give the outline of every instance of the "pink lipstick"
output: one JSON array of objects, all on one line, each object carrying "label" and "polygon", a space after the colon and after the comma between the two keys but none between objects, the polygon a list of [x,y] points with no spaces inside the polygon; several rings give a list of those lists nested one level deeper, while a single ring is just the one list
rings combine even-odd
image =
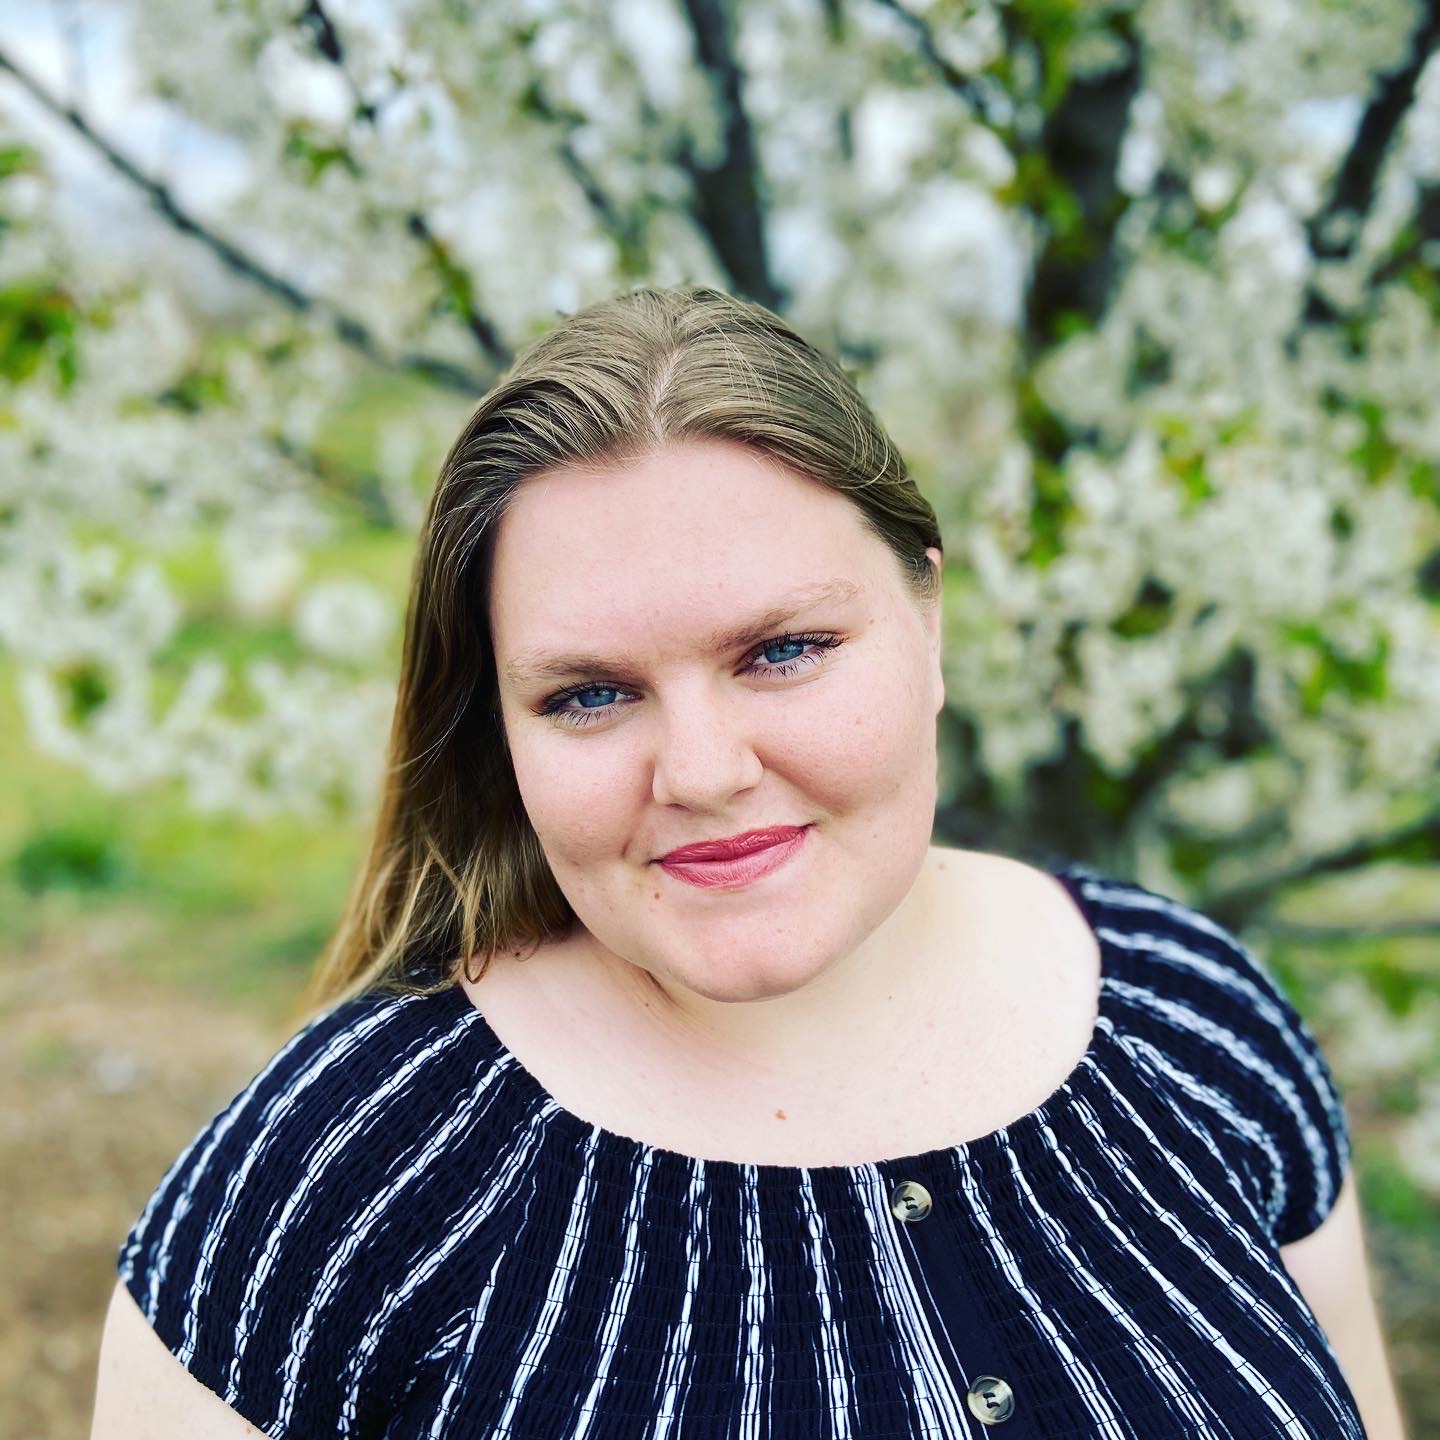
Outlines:
[{"label": "pink lipstick", "polygon": [[801,850],[810,827],[773,827],[718,842],[705,842],[671,851],[657,862],[666,873],[698,888],[715,889],[739,888],[781,868]]}]

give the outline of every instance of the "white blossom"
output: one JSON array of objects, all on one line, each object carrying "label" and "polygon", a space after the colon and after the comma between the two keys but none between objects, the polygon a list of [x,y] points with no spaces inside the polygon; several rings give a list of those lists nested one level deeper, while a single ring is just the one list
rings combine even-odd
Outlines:
[{"label": "white blossom", "polygon": [[[1440,620],[1414,578],[1440,542],[1440,524],[1413,477],[1440,461],[1440,337],[1430,301],[1402,277],[1376,281],[1436,172],[1440,68],[1432,58],[1345,256],[1315,263],[1308,238],[1378,76],[1407,56],[1414,5],[1385,0],[1360,12],[1298,0],[1146,0],[1132,10],[1144,73],[1124,123],[1109,291],[1094,321],[1036,354],[1025,305],[1048,238],[1043,204],[1017,209],[1023,145],[1044,119],[1037,55],[1006,52],[999,5],[907,5],[961,85],[942,84],[913,23],[887,6],[846,7],[838,33],[809,0],[769,0],[737,10],[735,38],[757,162],[771,271],[798,329],[862,359],[857,377],[940,514],[947,542],[946,697],[975,726],[981,766],[1009,794],[1073,732],[1095,761],[1116,773],[1187,718],[1213,738],[1234,721],[1215,677],[1243,651],[1262,745],[1247,757],[1196,746],[1149,821],[1240,836],[1278,813],[1285,832],[1216,865],[1290,864],[1380,827],[1440,763]],[[324,58],[282,0],[238,6],[158,0],[116,7],[95,116],[209,226],[318,301],[297,314],[176,232],[79,142],[0,85],[8,121],[43,147],[44,169],[0,184],[0,284],[59,276],[79,307],[74,382],[61,383],[56,352],[23,384],[0,383],[0,642],[21,667],[33,742],[118,785],[180,778],[203,803],[254,813],[360,793],[366,743],[377,762],[400,597],[310,561],[340,530],[335,498],[362,492],[404,536],[421,522],[424,475],[494,372],[414,217],[469,280],[468,300],[513,350],[564,314],[635,281],[729,283],[678,154],[703,167],[723,158],[726,115],[676,0],[509,0],[462,14],[437,0],[329,0],[345,69]],[[335,331],[334,311],[353,317],[392,359],[422,352],[476,374],[476,390],[375,421],[363,481],[336,481],[322,452],[373,370]],[[194,610],[246,633],[278,630],[304,652],[255,662],[188,654]],[[1128,55],[1109,28],[1080,20],[1068,59],[1076,76],[1112,74]],[[1068,437],[1063,455],[1042,455],[1025,427],[1017,376]],[[1362,336],[1302,320],[1311,290],[1357,320]],[[67,83],[57,45],[27,50],[47,84]],[[71,713],[86,669],[105,698],[87,716]],[[574,172],[578,162],[604,191],[605,213]]]},{"label": "white blossom", "polygon": [[1432,1079],[1422,1087],[1420,1107],[1413,1116],[1399,1126],[1396,1141],[1397,1151],[1409,1174],[1425,1189],[1433,1195],[1440,1196],[1440,1079]]},{"label": "white blossom", "polygon": [[371,659],[381,652],[395,627],[394,607],[389,599],[371,584],[355,578],[318,581],[308,586],[298,599],[295,610],[295,629],[301,640],[325,658],[363,661]]}]

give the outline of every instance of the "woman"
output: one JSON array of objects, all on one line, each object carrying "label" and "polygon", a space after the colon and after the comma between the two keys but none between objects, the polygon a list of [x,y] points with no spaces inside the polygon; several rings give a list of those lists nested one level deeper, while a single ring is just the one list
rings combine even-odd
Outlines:
[{"label": "woman", "polygon": [[309,996],[315,1015],[175,1162],[125,1240],[102,1360],[95,1436],[480,1437],[944,1436],[1335,1437],[1401,1433],[1364,1271],[1344,1114],[1312,1035],[1237,940],[1197,912],[1118,878],[932,845],[941,661],[941,535],[896,451],[842,373],[769,312],[707,289],[637,292],[575,314],[536,344],[479,407],[445,461],[418,552],[384,798],[371,854]]}]

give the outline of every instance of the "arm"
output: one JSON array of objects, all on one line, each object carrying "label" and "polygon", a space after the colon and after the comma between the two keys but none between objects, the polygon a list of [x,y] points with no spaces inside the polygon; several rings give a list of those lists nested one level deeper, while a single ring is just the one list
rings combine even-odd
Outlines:
[{"label": "arm", "polygon": [[158,1436],[183,1436],[190,1440],[264,1440],[264,1432],[257,1429],[186,1371],[153,1330],[123,1284],[116,1283],[101,1340],[95,1404],[90,1440],[154,1440]]},{"label": "arm", "polygon": [[1280,1246],[1281,1259],[1330,1341],[1357,1402],[1369,1440],[1406,1440],[1401,1410],[1387,1362],[1381,1328],[1369,1276],[1359,1203],[1352,1172],[1348,1172],[1330,1214],[1317,1230],[1294,1243]]}]

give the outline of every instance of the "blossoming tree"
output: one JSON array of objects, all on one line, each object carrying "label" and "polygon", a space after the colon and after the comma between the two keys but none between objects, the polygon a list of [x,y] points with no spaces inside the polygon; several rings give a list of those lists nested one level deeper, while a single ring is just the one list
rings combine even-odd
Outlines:
[{"label": "blossoming tree", "polygon": [[[422,504],[411,474],[524,343],[562,313],[633,283],[708,280],[775,306],[842,357],[900,442],[947,535],[943,827],[954,839],[1017,847],[1038,834],[1070,853],[1119,853],[1154,882],[1202,883],[1233,920],[1293,879],[1390,855],[1440,854],[1440,280],[1440,6],[1392,0],[1340,7],[1313,0],[747,0],[494,0],[154,0],[118,8],[134,100],[210,138],[203,155],[233,157],[226,186],[134,150],[125,125],[0,35],[0,82],[10,139],[0,153],[1,640],[12,656],[34,742],[119,789],[179,778],[199,805],[251,813],[367,803],[388,719],[399,594],[352,575],[307,579],[305,555],[350,520],[408,533]],[[66,218],[47,168],[59,135],[154,211],[146,245],[118,253]],[[367,464],[340,466],[316,442],[323,419],[378,375],[408,384]],[[282,638],[237,663],[205,644],[217,617]],[[166,560],[200,540],[221,586],[188,591]]]}]

